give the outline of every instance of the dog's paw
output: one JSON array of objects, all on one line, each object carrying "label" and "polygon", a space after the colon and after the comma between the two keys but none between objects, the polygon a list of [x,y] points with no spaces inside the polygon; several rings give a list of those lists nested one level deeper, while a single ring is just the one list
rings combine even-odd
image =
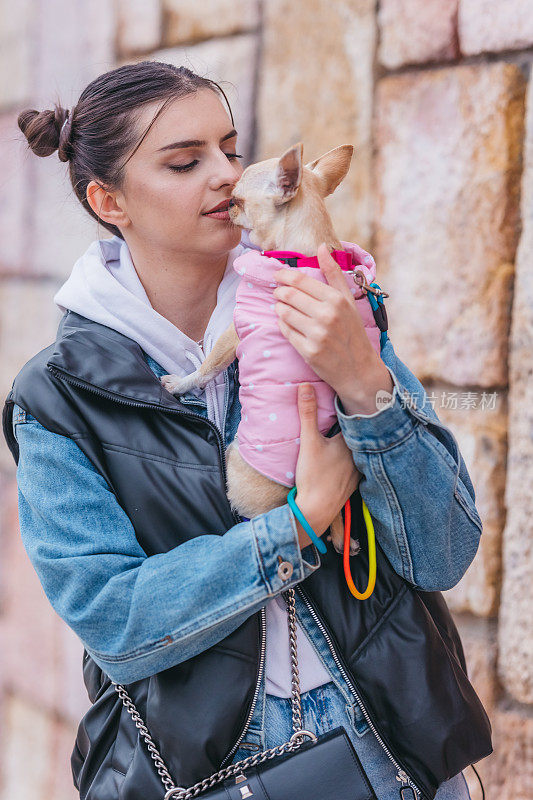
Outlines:
[{"label": "dog's paw", "polygon": [[356,555],[360,552],[361,548],[360,544],[358,539],[356,539],[350,538],[350,556],[352,556]]},{"label": "dog's paw", "polygon": [[161,376],[160,381],[162,385],[169,393],[174,394],[180,394],[184,393],[184,387],[183,389],[184,379],[177,375],[172,374],[169,374]]},{"label": "dog's paw", "polygon": [[[350,538],[350,556],[357,555],[361,549],[360,544],[358,539]],[[338,554],[343,554],[344,550],[344,542],[340,543],[337,542],[329,535],[326,537],[328,541],[332,541],[334,548]]]}]

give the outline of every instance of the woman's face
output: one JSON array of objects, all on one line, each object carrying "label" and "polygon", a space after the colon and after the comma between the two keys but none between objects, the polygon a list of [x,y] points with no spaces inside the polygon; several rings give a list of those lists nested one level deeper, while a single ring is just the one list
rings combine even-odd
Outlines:
[{"label": "woman's face", "polygon": [[[116,197],[131,222],[124,231],[124,235],[153,248],[154,252],[171,251],[177,253],[216,255],[228,252],[240,242],[242,230],[231,221],[204,215],[207,211],[229,197],[244,168],[237,155],[237,136],[230,119],[217,94],[212,90],[204,88],[172,102],[159,116],[138,149],[126,164],[124,185]],[[144,109],[138,121],[139,131],[146,130],[159,105],[152,104]],[[206,144],[181,144],[197,139]]]}]

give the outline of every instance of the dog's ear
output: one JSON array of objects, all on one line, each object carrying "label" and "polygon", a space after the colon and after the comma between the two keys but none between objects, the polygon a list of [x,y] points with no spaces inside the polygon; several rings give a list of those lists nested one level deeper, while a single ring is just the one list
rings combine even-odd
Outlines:
[{"label": "dog's ear", "polygon": [[277,166],[274,180],[276,187],[275,205],[280,205],[285,203],[292,199],[296,194],[299,188],[302,179],[303,143],[299,142],[288,149],[280,158]]},{"label": "dog's ear", "polygon": [[354,149],[353,145],[347,144],[343,144],[333,149],[324,154],[317,159],[305,165],[305,167],[311,170],[321,178],[321,182],[324,198],[332,193],[337,187],[346,175],[350,165]]}]

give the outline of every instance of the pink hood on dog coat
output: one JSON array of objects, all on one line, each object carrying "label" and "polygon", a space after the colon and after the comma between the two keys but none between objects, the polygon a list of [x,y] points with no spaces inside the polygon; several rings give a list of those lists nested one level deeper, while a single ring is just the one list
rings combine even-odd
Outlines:
[{"label": "pink hood on dog coat", "polygon": [[[242,408],[241,420],[236,435],[241,457],[260,473],[277,482],[288,487],[294,486],[295,469],[299,448],[300,421],[297,402],[297,385],[302,382],[312,382],[316,393],[319,429],[325,435],[337,419],[334,404],[335,391],[322,381],[280,331],[274,306],[276,301],[272,293],[277,284],[273,276],[275,271],[287,266],[275,258],[265,256],[255,250],[250,250],[234,259],[233,269],[242,276],[236,292],[236,301],[233,318],[239,340],[236,354],[239,360],[240,401]],[[375,322],[369,300],[350,274],[343,273],[353,295],[367,334],[376,352],[380,355],[380,331]],[[375,280],[375,263],[373,257],[357,245],[347,242],[341,242],[344,249],[352,252],[354,264],[363,270],[368,283]],[[327,283],[320,268],[302,267],[302,271],[319,281]]]}]

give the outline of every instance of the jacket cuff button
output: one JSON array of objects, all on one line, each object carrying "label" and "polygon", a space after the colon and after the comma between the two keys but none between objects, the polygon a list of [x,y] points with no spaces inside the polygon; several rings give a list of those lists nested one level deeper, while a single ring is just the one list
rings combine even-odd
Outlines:
[{"label": "jacket cuff button", "polygon": [[280,578],[284,581],[288,580],[292,576],[293,570],[293,566],[290,562],[286,561],[282,561],[279,565],[277,571]]}]

